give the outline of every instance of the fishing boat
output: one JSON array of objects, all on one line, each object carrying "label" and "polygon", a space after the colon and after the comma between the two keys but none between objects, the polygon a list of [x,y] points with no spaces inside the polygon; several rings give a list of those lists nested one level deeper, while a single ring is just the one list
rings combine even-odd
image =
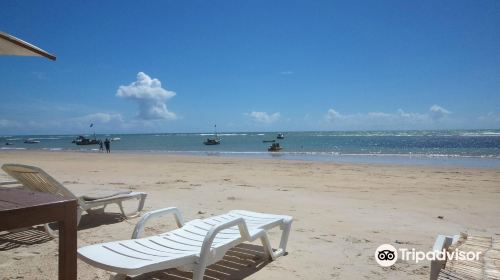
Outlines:
[{"label": "fishing boat", "polygon": [[25,139],[24,142],[24,143],[29,144],[35,144],[40,143],[40,141],[32,139],[33,138],[27,138],[29,139]]},{"label": "fishing boat", "polygon": [[278,133],[277,138],[278,139],[284,139],[284,134],[282,133]]},{"label": "fishing boat", "polygon": [[216,145],[220,144],[220,138],[207,138],[206,141],[202,142],[206,145]]},{"label": "fishing boat", "polygon": [[87,138],[83,136],[79,136],[74,140],[71,142],[74,143],[77,145],[95,145],[99,144],[99,140],[96,139],[94,135],[94,139]]},{"label": "fishing boat", "polygon": [[269,145],[268,151],[271,152],[277,152],[281,150],[282,150],[282,148],[279,143],[273,143],[270,147]]},{"label": "fishing boat", "polygon": [[[95,128],[94,128],[93,139],[87,138],[81,135],[72,141],[72,143],[74,143],[77,145],[95,145],[100,144],[101,140],[97,140],[96,137]],[[95,127],[94,126],[94,123],[91,123],[89,127],[91,128]]]},{"label": "fishing boat", "polygon": [[206,145],[219,145],[221,141],[221,138],[219,138],[216,130],[216,125],[214,125],[215,131],[215,137],[213,138],[207,138],[203,143]]}]

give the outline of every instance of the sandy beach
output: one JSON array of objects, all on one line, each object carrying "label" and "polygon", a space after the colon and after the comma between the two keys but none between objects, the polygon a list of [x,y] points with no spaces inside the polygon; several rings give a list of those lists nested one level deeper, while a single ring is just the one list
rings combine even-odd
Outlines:
[{"label": "sandy beach", "polygon": [[[15,163],[34,165],[42,168],[70,189],[80,194],[112,189],[128,189],[148,192],[145,211],[174,206],[180,208],[186,220],[221,214],[233,209],[244,209],[262,212],[290,215],[294,217],[287,255],[272,262],[262,262],[257,258],[246,260],[260,264],[250,264],[240,271],[228,268],[223,263],[213,266],[205,279],[231,279],[244,277],[255,279],[428,279],[430,262],[416,263],[400,261],[390,268],[379,267],[373,257],[375,249],[383,243],[429,251],[437,234],[475,233],[500,237],[500,169],[484,169],[350,164],[246,158],[178,156],[159,154],[109,154],[62,152],[0,151],[0,164]],[[0,279],[57,279],[57,240],[47,239],[43,232],[32,231],[14,234],[0,232]],[[123,220],[117,215],[111,214],[83,216],[78,233],[78,246],[130,238],[137,219]],[[78,279],[108,279],[109,273],[78,261]],[[137,279],[185,279],[191,275],[175,270],[169,270],[139,277]],[[160,232],[175,228],[174,220],[168,217],[153,224],[147,233]],[[279,231],[271,235],[274,244],[279,237]],[[114,207],[109,207],[108,212],[118,212]]]}]

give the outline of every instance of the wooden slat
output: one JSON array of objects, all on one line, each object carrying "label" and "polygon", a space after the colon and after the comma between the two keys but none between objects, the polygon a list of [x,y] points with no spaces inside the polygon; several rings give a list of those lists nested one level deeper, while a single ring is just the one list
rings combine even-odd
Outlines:
[{"label": "wooden slat", "polygon": [[479,236],[469,236],[462,234],[460,240],[449,248],[448,251],[453,251],[457,249],[464,252],[481,252],[478,260],[473,260],[469,261],[465,260],[456,260],[452,259],[447,261],[445,269],[441,270],[438,279],[443,280],[482,279],[500,279],[500,258],[499,241],[495,240],[491,237]]}]

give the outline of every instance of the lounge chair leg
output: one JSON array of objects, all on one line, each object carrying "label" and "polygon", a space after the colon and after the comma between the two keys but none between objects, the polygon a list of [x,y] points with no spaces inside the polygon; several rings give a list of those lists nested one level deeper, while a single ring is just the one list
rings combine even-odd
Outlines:
[{"label": "lounge chair leg", "polygon": [[289,219],[285,220],[283,225],[281,227],[282,233],[280,243],[280,249],[283,250],[283,254],[286,254],[286,248],[290,232],[291,228],[292,220],[287,220]]},{"label": "lounge chair leg", "polygon": [[196,266],[193,272],[193,280],[203,280],[205,270],[205,266],[202,267],[198,265],[199,266]]},{"label": "lounge chair leg", "polygon": [[274,260],[275,258],[272,247],[268,238],[267,234],[264,234],[264,235],[260,237],[264,250],[265,257],[271,260]]},{"label": "lounge chair leg", "polygon": [[143,209],[147,195],[148,194],[140,194],[140,196],[136,198],[140,200],[138,206],[137,211],[128,215],[125,213],[122,205],[122,201],[117,203],[120,208],[121,211],[123,216],[126,218],[134,218],[140,215],[140,213]]},{"label": "lounge chair leg", "polygon": [[264,248],[264,252],[266,256],[273,260],[274,260],[279,257],[286,254],[286,248],[291,227],[292,220],[285,220],[283,225],[281,227],[282,233],[279,248],[275,251],[273,251],[271,244],[267,235],[267,234],[262,235],[260,238]]},{"label": "lounge chair leg", "polygon": [[123,207],[122,202],[117,202],[117,206],[118,205],[123,216],[127,217],[127,216],[124,211]]},{"label": "lounge chair leg", "polygon": [[283,248],[278,248],[278,249],[274,251],[272,247],[268,237],[267,234],[262,235],[260,238],[264,248],[264,252],[269,259],[274,260],[283,255],[284,255],[285,251],[284,252]]},{"label": "lounge chair leg", "polygon": [[51,237],[53,238],[57,238],[58,236],[58,232],[54,230],[51,229],[49,225],[50,224],[44,224],[44,229],[47,234]]},{"label": "lounge chair leg", "polygon": [[[50,224],[44,224],[44,229],[47,234],[51,237],[53,238],[57,238],[58,236],[58,231],[54,230],[51,229],[49,225]],[[78,208],[77,211],[77,226],[80,222],[83,210],[80,208]]]},{"label": "lounge chair leg", "polygon": [[145,200],[147,196],[147,194],[143,193],[142,195],[141,193],[140,200],[137,212],[138,212],[142,211],[145,203]]}]

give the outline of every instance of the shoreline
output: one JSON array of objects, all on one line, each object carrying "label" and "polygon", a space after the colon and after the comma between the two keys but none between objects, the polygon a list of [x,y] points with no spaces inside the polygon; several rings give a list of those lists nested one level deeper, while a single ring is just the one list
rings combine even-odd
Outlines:
[{"label": "shoreline", "polygon": [[[152,150],[112,150],[112,154],[149,155],[182,156],[195,157],[217,157],[243,159],[278,160],[308,162],[321,162],[337,164],[359,164],[376,165],[421,167],[464,168],[497,169],[500,168],[500,159],[493,157],[467,156],[455,155],[456,156],[444,155],[408,154],[344,154],[305,152],[279,152],[275,153],[267,152],[197,151],[174,151]],[[101,154],[97,149],[83,150],[47,149],[49,148],[37,149],[11,148],[0,148],[0,155],[3,153],[34,153],[38,152],[45,153],[67,153],[90,154]]]}]

